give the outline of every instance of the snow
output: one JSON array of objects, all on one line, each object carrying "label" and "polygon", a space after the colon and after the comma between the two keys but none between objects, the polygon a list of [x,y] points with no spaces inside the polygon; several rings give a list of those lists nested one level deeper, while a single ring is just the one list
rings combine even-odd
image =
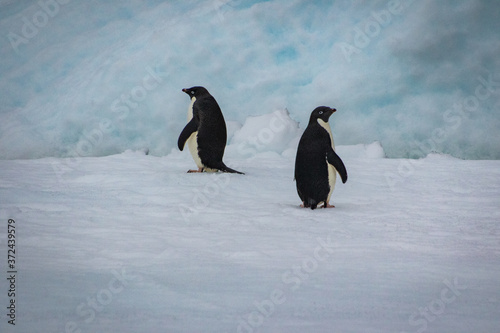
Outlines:
[{"label": "snow", "polygon": [[[334,107],[339,111],[331,129],[338,134],[338,145],[368,144],[374,141],[381,142],[389,158],[421,158],[434,151],[466,159],[500,159],[500,123],[500,66],[498,33],[500,29],[499,6],[495,1],[465,0],[451,2],[374,0],[369,2],[343,0],[311,2],[298,0],[252,1],[248,0],[132,1],[70,1],[64,0],[18,1],[0,0],[0,121],[0,159],[103,156],[147,148],[153,156],[166,156],[176,145],[178,132],[184,127],[189,99],[180,89],[198,85],[204,85],[218,101],[227,120],[243,124],[247,119],[286,109],[303,130],[312,110],[319,105]],[[95,144],[88,138],[91,134],[102,138]]]},{"label": "snow", "polygon": [[258,152],[271,151],[280,153],[287,149],[297,148],[298,140],[302,132],[299,127],[299,123],[290,118],[289,112],[286,110],[277,110],[273,113],[259,116],[250,117],[246,119],[242,127],[234,133],[230,143],[237,145],[239,154],[249,156]]},{"label": "snow", "polygon": [[[499,228],[500,166],[498,161],[467,161],[434,153],[420,160],[386,159],[380,142],[367,145],[339,146],[337,150],[347,167],[349,178],[347,184],[338,184],[331,199],[337,208],[312,210],[300,208],[293,178],[294,150],[257,152],[248,157],[238,154],[238,144],[229,144],[225,163],[247,174],[186,174],[194,163],[189,153],[174,150],[164,157],[147,155],[141,151],[127,151],[118,155],[68,159],[52,158],[0,161],[1,220],[5,228],[8,218],[15,219],[17,228],[17,312],[16,327],[7,324],[5,316],[0,323],[2,332],[300,332],[497,332],[500,322],[500,290],[498,286],[500,246]],[[0,246],[6,251],[6,233],[1,233]],[[7,279],[1,278],[0,290],[8,290]],[[7,299],[4,291],[0,298],[5,306]]]}]

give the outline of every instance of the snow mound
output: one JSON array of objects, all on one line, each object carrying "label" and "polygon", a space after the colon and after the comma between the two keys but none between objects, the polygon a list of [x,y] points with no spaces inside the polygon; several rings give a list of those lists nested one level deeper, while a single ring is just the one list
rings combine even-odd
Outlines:
[{"label": "snow mound", "polygon": [[436,152],[430,152],[425,158],[425,159],[440,160],[444,161],[449,160],[451,161],[456,160],[460,160],[460,159],[449,154],[447,154]]},{"label": "snow mound", "polygon": [[290,148],[296,148],[302,132],[299,127],[299,123],[291,119],[288,109],[278,110],[271,113],[258,116],[248,117],[242,127],[235,132],[230,144],[232,145],[231,150],[236,150],[239,155],[244,156],[250,156],[261,152],[268,151],[280,153]]},{"label": "snow mound", "polygon": [[336,151],[341,158],[359,158],[376,159],[385,158],[386,156],[384,149],[379,141],[376,141],[370,144],[363,144],[344,146],[340,146],[336,147]]},{"label": "snow mound", "polygon": [[230,120],[226,120],[227,135],[227,139],[229,143],[236,131],[240,130],[242,126],[240,122]]}]

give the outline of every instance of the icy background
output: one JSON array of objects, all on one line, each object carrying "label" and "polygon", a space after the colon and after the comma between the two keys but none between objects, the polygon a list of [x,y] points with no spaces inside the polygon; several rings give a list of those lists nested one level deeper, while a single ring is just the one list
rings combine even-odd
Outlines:
[{"label": "icy background", "polygon": [[[205,85],[218,101],[230,128],[229,143],[245,141],[236,131],[250,116],[268,115],[287,109],[303,131],[311,111],[320,104],[336,107],[339,111],[331,122],[337,144],[348,145],[380,141],[388,157],[423,157],[433,150],[468,159],[500,159],[499,69],[500,65],[500,4],[496,1],[290,1],[109,1],[17,1],[1,0],[0,8],[0,159],[55,157],[103,156],[131,149],[148,149],[153,156],[164,156],[171,152],[186,120],[188,98],[180,89],[196,85]],[[269,146],[270,150],[281,152],[288,147]]]}]

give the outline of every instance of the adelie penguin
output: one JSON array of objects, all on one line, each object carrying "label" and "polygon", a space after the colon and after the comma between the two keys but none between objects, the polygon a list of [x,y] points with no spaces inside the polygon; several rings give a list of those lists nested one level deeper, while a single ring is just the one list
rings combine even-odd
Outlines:
[{"label": "adelie penguin", "polygon": [[244,174],[226,166],[222,161],[227,139],[227,133],[225,121],[219,105],[213,96],[204,87],[196,86],[191,88],[181,89],[190,96],[191,102],[188,111],[188,122],[180,134],[178,141],[178,147],[182,151],[187,141],[187,143],[191,154],[199,170],[190,170],[187,172],[214,172],[219,171],[233,173]]},{"label": "adelie penguin", "polygon": [[328,122],[329,118],[336,110],[325,106],[319,106],[311,114],[309,122],[299,142],[295,164],[295,177],[298,194],[303,203],[302,207],[314,209],[322,203],[324,208],[335,206],[329,204],[330,199],[336,183],[336,174],[338,172],[344,184],[347,180],[347,171],[340,157],[336,154],[331,130]]}]

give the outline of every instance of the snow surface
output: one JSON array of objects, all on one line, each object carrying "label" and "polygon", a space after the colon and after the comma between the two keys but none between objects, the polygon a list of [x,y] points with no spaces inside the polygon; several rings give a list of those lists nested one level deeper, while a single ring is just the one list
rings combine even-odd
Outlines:
[{"label": "snow surface", "polygon": [[[498,332],[500,325],[500,232],[500,161],[464,161],[445,155],[432,154],[422,159],[386,159],[380,143],[368,145],[338,146],[337,152],[343,159],[349,174],[348,183],[337,185],[332,197],[336,209],[301,209],[293,180],[294,150],[255,152],[250,156],[238,155],[238,145],[230,145],[225,156],[225,163],[247,174],[186,174],[194,164],[189,153],[174,150],[166,156],[158,157],[134,150],[111,156],[67,159],[0,160],[0,220],[5,231],[8,218],[15,219],[17,228],[17,316],[15,328],[8,324],[4,314],[0,323],[1,332],[382,332]],[[0,303],[5,313],[7,280],[0,278]],[[6,254],[6,234],[1,231],[0,250]],[[2,260],[2,277],[6,271],[6,260]]]},{"label": "snow surface", "polygon": [[[128,1],[76,1],[58,0],[22,1],[0,0],[0,154],[0,159],[102,156],[146,148],[155,156],[165,156],[176,146],[177,136],[184,125],[189,101],[182,88],[203,84],[217,99],[227,120],[243,124],[249,117],[265,115],[286,108],[304,130],[311,111],[321,104],[338,109],[336,121],[332,126],[340,145],[367,144],[379,140],[389,157],[424,157],[431,152],[441,152],[465,159],[500,159],[500,41],[500,6],[498,1],[470,0],[445,1],[385,0],[362,1],[356,0],[317,1],[291,0],[256,1],[252,0]],[[93,144],[91,137],[97,138],[100,144]]]}]

